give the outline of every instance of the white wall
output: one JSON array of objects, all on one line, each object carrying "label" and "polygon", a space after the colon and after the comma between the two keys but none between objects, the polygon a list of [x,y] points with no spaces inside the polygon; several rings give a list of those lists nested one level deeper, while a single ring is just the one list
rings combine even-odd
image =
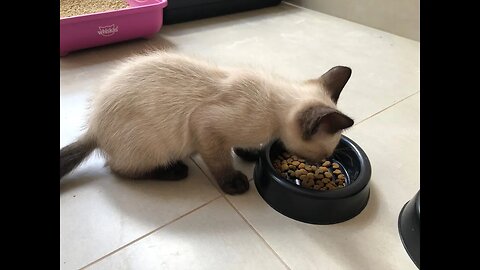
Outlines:
[{"label": "white wall", "polygon": [[287,0],[287,2],[310,9],[359,23],[368,26],[383,30],[394,34],[418,41],[420,41],[420,0]]}]

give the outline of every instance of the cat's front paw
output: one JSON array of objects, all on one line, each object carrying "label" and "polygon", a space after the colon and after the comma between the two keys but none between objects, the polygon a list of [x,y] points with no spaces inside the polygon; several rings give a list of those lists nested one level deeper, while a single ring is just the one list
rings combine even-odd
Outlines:
[{"label": "cat's front paw", "polygon": [[249,182],[247,176],[243,174],[243,173],[239,171],[235,171],[235,172],[231,178],[225,179],[224,180],[220,186],[223,191],[228,194],[240,194],[246,192],[249,188]]}]

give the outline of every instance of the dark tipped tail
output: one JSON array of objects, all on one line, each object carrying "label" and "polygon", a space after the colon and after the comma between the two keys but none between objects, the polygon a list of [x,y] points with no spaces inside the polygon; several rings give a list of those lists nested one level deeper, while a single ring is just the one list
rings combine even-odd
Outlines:
[{"label": "dark tipped tail", "polygon": [[92,139],[83,138],[79,140],[66,146],[60,150],[60,179],[71,171],[76,167],[96,148],[96,142]]}]

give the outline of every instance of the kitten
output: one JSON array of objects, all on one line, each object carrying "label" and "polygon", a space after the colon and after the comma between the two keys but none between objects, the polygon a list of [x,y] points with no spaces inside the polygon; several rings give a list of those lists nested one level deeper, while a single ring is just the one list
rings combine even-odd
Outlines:
[{"label": "kitten", "polygon": [[72,170],[95,149],[100,149],[113,173],[121,177],[137,179],[150,178],[173,180],[188,177],[188,167],[181,161],[196,152],[200,154],[223,191],[229,194],[243,193],[249,189],[248,177],[233,168],[231,149],[245,159],[254,160],[261,144],[279,138],[290,152],[311,160],[320,160],[332,154],[340,139],[342,130],[352,126],[354,121],[336,109],[336,104],[341,92],[351,75],[351,68],[338,66],[331,69],[319,78],[303,82],[292,82],[255,71],[242,69],[221,69],[208,63],[176,54],[162,52],[132,57],[113,71],[105,80],[92,102],[92,108],[87,131],[76,141],[60,150],[60,179]]}]

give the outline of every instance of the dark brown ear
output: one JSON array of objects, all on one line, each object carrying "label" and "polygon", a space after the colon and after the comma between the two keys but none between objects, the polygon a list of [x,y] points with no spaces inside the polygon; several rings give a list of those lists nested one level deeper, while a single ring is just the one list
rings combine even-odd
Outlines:
[{"label": "dark brown ear", "polygon": [[323,106],[312,106],[303,111],[299,113],[298,119],[299,121],[303,139],[308,140],[316,133],[320,131],[324,131],[330,134],[333,134],[341,130],[351,127],[355,123],[351,118],[332,108],[327,107]]},{"label": "dark brown ear", "polygon": [[324,86],[324,88],[330,96],[333,102],[336,104],[341,92],[349,79],[351,75],[352,71],[349,67],[341,66],[336,66],[331,69],[324,74],[319,78],[320,83]]}]

